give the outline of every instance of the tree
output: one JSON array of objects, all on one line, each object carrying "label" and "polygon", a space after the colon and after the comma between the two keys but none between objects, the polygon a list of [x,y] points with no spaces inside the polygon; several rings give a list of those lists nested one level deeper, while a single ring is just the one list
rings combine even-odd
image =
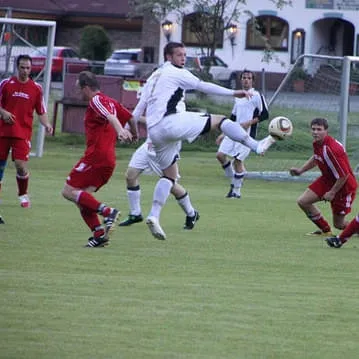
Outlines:
[{"label": "tree", "polygon": [[112,48],[110,39],[108,35],[102,26],[96,25],[89,25],[84,27],[82,31],[82,35],[80,41],[80,55],[88,59],[98,61],[104,61],[110,55]]},{"label": "tree", "polygon": [[[190,10],[195,11],[197,15],[193,20],[191,29],[200,44],[207,44],[201,48],[203,52],[206,48],[207,55],[214,55],[218,43],[218,39],[222,38],[224,30],[233,22],[238,21],[240,14],[245,13],[255,19],[254,15],[249,11],[245,9],[246,4],[246,0],[153,0],[129,0],[130,5],[136,15],[150,14],[160,22],[164,20],[168,14],[175,12],[180,19]],[[279,8],[292,4],[292,0],[267,0],[273,3]],[[273,58],[273,54],[270,44],[265,40],[265,59],[269,60]],[[255,29],[256,27],[255,20],[253,22]]]}]

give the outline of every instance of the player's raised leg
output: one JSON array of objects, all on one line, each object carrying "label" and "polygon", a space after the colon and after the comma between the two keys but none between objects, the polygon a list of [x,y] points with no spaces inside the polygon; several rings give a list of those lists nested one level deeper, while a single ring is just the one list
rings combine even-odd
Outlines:
[{"label": "player's raised leg", "polygon": [[227,136],[234,141],[239,142],[250,148],[253,151],[260,155],[264,155],[264,154],[277,140],[270,135],[259,141],[257,141],[250,136],[243,128],[239,123],[234,122],[228,118],[224,117],[220,115],[211,115],[211,130],[215,129],[219,129],[221,131]]}]

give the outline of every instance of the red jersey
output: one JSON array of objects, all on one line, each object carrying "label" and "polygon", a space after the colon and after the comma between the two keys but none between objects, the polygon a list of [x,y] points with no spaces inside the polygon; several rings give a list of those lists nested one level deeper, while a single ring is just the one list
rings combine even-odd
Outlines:
[{"label": "red jersey", "polygon": [[131,119],[132,114],[115,100],[99,92],[91,99],[86,111],[85,118],[86,150],[83,159],[84,163],[98,164],[105,166],[114,166],[116,161],[115,147],[117,139],[117,134],[115,130],[107,119],[107,115],[111,114],[116,116],[123,127]]},{"label": "red jersey", "polygon": [[15,75],[13,77],[5,79],[0,82],[0,89],[1,107],[7,111],[15,115],[15,123],[11,125],[0,120],[0,137],[7,137],[31,140],[33,123],[33,114],[35,110],[38,115],[46,114],[46,109],[43,97],[43,93],[41,85],[30,79],[25,83],[21,83]]},{"label": "red jersey", "polygon": [[330,136],[326,136],[322,144],[313,141],[314,157],[315,161],[326,181],[332,186],[336,181],[336,180],[349,174],[348,179],[341,190],[347,193],[356,191],[357,186],[357,182],[352,170],[348,157],[342,144],[332,137]]}]

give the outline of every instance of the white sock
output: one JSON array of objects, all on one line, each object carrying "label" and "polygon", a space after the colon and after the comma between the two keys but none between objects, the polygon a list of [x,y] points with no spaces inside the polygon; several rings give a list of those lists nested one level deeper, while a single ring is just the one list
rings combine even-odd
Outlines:
[{"label": "white sock", "polygon": [[225,173],[225,176],[231,178],[234,176],[233,167],[232,168],[232,164],[230,161],[228,162],[223,166],[222,167]]},{"label": "white sock", "polygon": [[156,185],[154,190],[152,206],[150,212],[149,216],[153,216],[159,219],[162,208],[166,202],[170,193],[171,189],[173,185],[173,182],[167,178],[163,177],[161,177],[158,181]]},{"label": "white sock", "polygon": [[[140,215],[141,213],[141,206],[140,202],[141,196],[141,191],[139,185],[138,188],[139,189],[127,189],[127,193],[129,206],[129,213],[132,215]],[[133,187],[133,188],[137,188],[138,187]]]},{"label": "white sock", "polygon": [[237,142],[239,142],[245,145],[251,149],[251,150],[256,151],[258,144],[258,142],[249,136],[249,135],[243,128],[239,123],[231,121],[232,120],[226,119],[221,123],[220,130],[231,139]]},{"label": "white sock", "polygon": [[247,173],[245,172],[240,172],[242,173],[235,172],[232,180],[233,188],[233,192],[240,194],[240,189],[242,186],[245,174]]},{"label": "white sock", "polygon": [[179,199],[177,199],[177,202],[181,208],[182,208],[186,215],[191,217],[194,216],[195,212],[195,211],[190,200],[189,194],[187,192],[184,196]]}]

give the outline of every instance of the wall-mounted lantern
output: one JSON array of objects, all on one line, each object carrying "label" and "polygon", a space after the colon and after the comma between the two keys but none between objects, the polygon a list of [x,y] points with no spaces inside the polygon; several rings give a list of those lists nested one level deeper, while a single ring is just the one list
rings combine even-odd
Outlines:
[{"label": "wall-mounted lantern", "polygon": [[165,20],[162,24],[162,29],[163,33],[167,40],[167,42],[169,42],[173,31],[173,23],[171,21],[167,20]]},{"label": "wall-mounted lantern", "polygon": [[230,38],[231,45],[232,47],[236,45],[235,42],[236,37],[238,30],[238,29],[237,25],[231,23],[227,26],[226,30],[229,40]]},{"label": "wall-mounted lantern", "polygon": [[304,29],[295,29],[292,33],[291,59],[291,63],[294,63],[297,58],[301,55],[304,54],[305,42],[305,33]]}]

